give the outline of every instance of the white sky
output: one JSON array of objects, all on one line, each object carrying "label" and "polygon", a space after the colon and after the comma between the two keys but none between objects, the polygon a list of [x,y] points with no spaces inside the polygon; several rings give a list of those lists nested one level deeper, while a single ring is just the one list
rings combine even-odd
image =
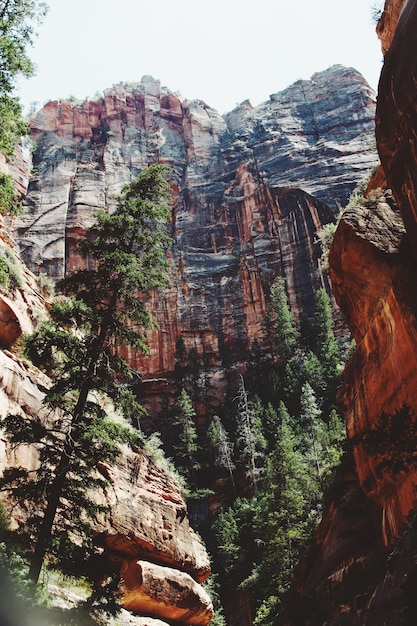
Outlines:
[{"label": "white sky", "polygon": [[375,90],[382,65],[382,56],[371,15],[372,0],[45,0],[50,8],[34,47],[28,51],[37,68],[37,77],[19,82],[18,94],[26,108],[35,101],[42,105],[49,100],[65,98],[71,95],[83,99],[122,81],[137,82],[143,75],[150,74],[171,90],[180,92],[182,98],[201,99],[221,113],[229,111],[246,98],[255,106],[300,78],[307,79],[314,73],[335,64],[351,66],[360,71]]}]

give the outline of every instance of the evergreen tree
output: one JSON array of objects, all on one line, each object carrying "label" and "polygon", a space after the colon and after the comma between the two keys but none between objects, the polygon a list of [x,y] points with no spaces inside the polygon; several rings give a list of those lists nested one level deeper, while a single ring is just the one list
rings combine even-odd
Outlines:
[{"label": "evergreen tree", "polygon": [[175,464],[180,473],[189,481],[190,485],[194,490],[197,489],[197,480],[196,473],[200,466],[198,460],[198,437],[195,423],[196,417],[196,413],[192,405],[191,400],[187,392],[183,389],[180,394],[175,406],[175,417],[173,425],[176,429],[176,443],[174,443],[175,455]]},{"label": "evergreen tree", "polygon": [[[34,72],[34,65],[26,53],[26,48],[33,43],[35,32],[35,25],[40,23],[46,12],[46,5],[38,0],[0,0],[0,149],[0,153],[9,159],[14,155],[16,145],[22,136],[28,134],[28,124],[23,118],[19,100],[14,94],[16,81],[19,76],[30,77]],[[14,189],[12,177],[0,172],[0,213],[7,213],[15,214],[21,209],[20,200]]]},{"label": "evergreen tree", "polygon": [[[30,423],[17,416],[9,416],[4,422],[10,441],[15,444],[23,442],[38,443],[41,462],[36,482],[21,474],[5,476],[2,482],[14,485],[18,492],[26,484],[43,512],[38,528],[30,570],[31,579],[37,582],[45,554],[49,547],[57,511],[70,517],[77,515],[81,519],[81,511],[96,513],[87,489],[95,486],[93,471],[99,460],[114,460],[120,451],[118,441],[128,441],[132,433],[108,420],[102,398],[107,396],[115,402],[125,416],[132,419],[141,414],[142,409],[124,381],[129,379],[130,371],[126,361],[116,352],[119,345],[127,345],[144,352],[147,348],[144,330],[152,327],[153,323],[145,301],[150,289],[166,286],[168,280],[165,250],[170,241],[166,233],[166,224],[170,216],[166,200],[169,194],[165,166],[154,165],[144,171],[124,189],[118,198],[116,210],[111,215],[102,210],[97,211],[95,224],[86,240],[80,243],[81,250],[92,269],[83,269],[62,281],[61,287],[66,295],[55,302],[51,309],[51,319],[40,326],[26,341],[27,356],[36,364],[47,369],[53,382],[45,397],[47,407],[56,411],[57,419],[53,424],[40,418]],[[42,503],[46,496],[46,506],[43,511]]]},{"label": "evergreen tree", "polygon": [[285,280],[282,278],[277,278],[272,285],[270,294],[271,298],[271,306],[273,313],[274,343],[280,363],[285,364],[294,352],[298,345],[299,336],[294,317],[290,309],[285,288]]},{"label": "evergreen tree", "polygon": [[323,469],[322,471],[323,448],[325,448],[327,441],[325,425],[321,418],[321,410],[319,409],[315,393],[308,382],[303,385],[300,402],[301,407],[300,420],[300,425],[301,447],[306,457],[315,469],[317,479],[321,484]]},{"label": "evergreen tree", "polygon": [[226,469],[229,474],[233,488],[234,494],[236,498],[236,490],[233,472],[235,468],[235,464],[233,462],[233,451],[234,447],[229,438],[229,436],[218,416],[214,416],[208,430],[208,434],[209,440],[214,450],[215,456],[215,465],[222,469]]},{"label": "evergreen tree", "polygon": [[333,329],[333,314],[330,299],[327,293],[324,289],[319,289],[316,293],[315,301],[316,305],[317,348],[316,352],[320,362],[323,374],[327,398],[331,399],[330,403],[334,403],[336,392],[340,382],[341,370],[341,358],[340,351]]},{"label": "evergreen tree", "polygon": [[263,462],[267,445],[262,430],[262,419],[261,421],[262,409],[259,399],[256,401],[250,400],[245,385],[242,375],[238,395],[238,412],[237,419],[238,421],[237,446],[240,453],[240,458],[245,470],[245,477],[250,480],[252,496],[257,494],[258,486],[262,473]]},{"label": "evergreen tree", "polygon": [[283,402],[281,401],[277,411],[270,402],[264,410],[263,423],[263,429],[267,440],[270,447],[275,447],[281,421],[280,409]]},{"label": "evergreen tree", "polygon": [[305,548],[309,530],[308,503],[307,496],[310,482],[309,469],[301,453],[297,447],[297,439],[290,425],[290,418],[286,409],[282,405],[281,410],[282,421],[276,447],[267,459],[265,473],[265,483],[261,497],[256,519],[258,534],[262,538],[263,544],[262,558],[260,562],[257,585],[258,597],[265,599],[259,608],[254,623],[258,626],[271,626],[277,624],[280,604],[283,596],[289,587],[293,570]]}]

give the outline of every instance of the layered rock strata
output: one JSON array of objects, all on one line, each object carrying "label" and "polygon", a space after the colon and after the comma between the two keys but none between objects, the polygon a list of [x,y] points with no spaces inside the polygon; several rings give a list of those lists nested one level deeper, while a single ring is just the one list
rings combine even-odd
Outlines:
[{"label": "layered rock strata", "polygon": [[[106,557],[98,560],[97,579],[106,578],[108,561],[120,571],[129,572],[129,582],[123,603],[138,615],[153,615],[171,623],[204,625],[209,623],[212,613],[211,602],[201,585],[210,575],[210,565],[207,553],[201,541],[190,527],[186,506],[177,484],[165,473],[157,468],[150,458],[140,449],[125,448],[116,467],[100,463],[97,469],[108,481],[108,490],[96,495],[100,502],[107,505],[107,513],[97,520],[95,527],[96,541]],[[0,340],[4,349],[0,349],[0,418],[9,415],[22,415],[32,418],[43,416],[50,421],[53,417],[43,404],[45,393],[50,384],[49,378],[16,354],[15,343],[23,332],[32,332],[36,320],[46,315],[46,303],[33,276],[21,263],[13,248],[13,243],[4,231],[0,229],[0,254],[6,249],[8,262],[13,264],[13,273],[19,272],[19,284],[8,290],[0,287]],[[9,467],[36,468],[38,463],[37,447],[26,445],[9,447],[2,436],[0,442],[0,472]],[[146,572],[169,572],[170,586],[158,586],[151,574],[146,576],[152,581],[145,588],[141,577],[135,578],[133,574],[138,560]],[[14,529],[24,528],[29,513],[25,502],[18,502],[11,511],[11,522]],[[142,623],[156,626],[166,622],[144,618]]]},{"label": "layered rock strata", "polygon": [[173,247],[169,254],[172,268],[170,288],[163,294],[155,294],[150,304],[160,330],[148,335],[150,354],[146,360],[131,352],[128,356],[132,367],[141,373],[148,397],[160,398],[167,388],[174,371],[176,342],[181,336],[188,352],[193,349],[204,358],[211,386],[221,387],[225,363],[233,362],[242,371],[254,338],[261,339],[271,281],[277,276],[285,277],[291,306],[296,317],[313,315],[315,290],[326,282],[321,271],[321,248],[316,236],[322,225],[332,220],[340,207],[345,204],[354,185],[376,163],[371,148],[376,96],[356,70],[336,66],[313,76],[310,81],[299,81],[256,108],[245,102],[224,117],[200,101],[182,101],[152,77],[144,77],[139,85],[114,85],[99,102],[49,102],[31,121],[31,137],[37,146],[26,201],[27,209],[12,225],[25,263],[36,273],[43,270],[55,279],[79,266],[76,242],[91,224],[96,207],[113,207],[112,195],[149,163],[160,162],[171,165]]},{"label": "layered rock strata", "polygon": [[[417,199],[416,114],[417,110],[415,33],[417,26],[417,1],[387,0],[377,31],[381,34],[385,60],[379,87],[376,126],[377,142],[383,170],[378,179],[388,186],[384,193],[377,192],[374,200],[344,212],[336,232],[329,260],[333,292],[358,345],[345,370],[340,399],[346,415],[347,430],[352,449],[353,463],[344,477],[343,489],[325,515],[317,535],[316,552],[299,569],[296,583],[301,596],[310,602],[309,618],[336,626],[347,623],[368,625],[414,623],[417,545],[417,529],[415,516],[417,476],[416,450],[417,412],[417,297],[415,288],[417,281]],[[285,623],[298,623],[294,610]]]},{"label": "layered rock strata", "polygon": [[[98,470],[108,479],[109,485],[105,493],[96,496],[108,506],[108,512],[95,524],[96,542],[103,548],[106,559],[98,561],[97,579],[106,577],[106,562],[113,562],[125,580],[122,602],[126,608],[140,615],[149,615],[176,623],[203,626],[209,623],[212,615],[211,601],[201,586],[210,574],[210,566],[206,550],[189,525],[185,503],[175,482],[157,468],[141,450],[134,451],[125,449],[118,466],[99,465]],[[49,379],[11,354],[0,351],[0,415],[15,414],[38,416],[47,411],[42,403]],[[23,446],[9,450],[2,439],[0,450],[0,471],[11,466],[33,468],[38,464],[36,446]],[[28,513],[23,502],[13,508],[12,522],[14,529],[24,525]],[[166,582],[162,585],[157,582],[166,576]]]},{"label": "layered rock strata", "polygon": [[[357,343],[357,349],[346,367],[343,386],[340,392],[340,401],[345,412],[348,435],[355,442],[376,425],[382,414],[395,415],[405,404],[413,413],[417,411],[417,389],[415,384],[417,368],[417,330],[416,323],[417,301],[414,287],[417,279],[417,268],[413,261],[401,216],[391,194],[387,193],[373,206],[345,212],[339,226],[330,257],[332,285],[336,299],[347,315],[348,324]],[[379,520],[378,529],[385,545],[390,545],[399,535],[407,516],[415,501],[415,477],[401,471],[397,476],[388,468],[381,472],[381,454],[372,454],[362,445],[355,445],[355,455],[359,481],[369,501],[374,503],[375,513]]]}]

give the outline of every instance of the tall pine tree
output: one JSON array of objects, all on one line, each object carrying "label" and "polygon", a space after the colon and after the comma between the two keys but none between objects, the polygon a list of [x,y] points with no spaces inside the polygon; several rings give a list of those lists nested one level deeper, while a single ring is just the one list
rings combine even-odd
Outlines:
[{"label": "tall pine tree", "polygon": [[[151,315],[146,305],[146,299],[151,289],[165,287],[168,280],[168,266],[164,253],[170,240],[166,232],[170,212],[166,203],[169,193],[165,166],[154,165],[144,171],[124,189],[118,198],[116,210],[111,215],[102,209],[97,212],[95,224],[80,247],[90,269],[83,269],[63,280],[61,286],[66,297],[58,299],[51,309],[51,319],[41,325],[26,341],[27,356],[36,364],[47,369],[53,382],[45,397],[46,406],[58,412],[57,421],[52,424],[36,420],[31,424],[11,416],[4,421],[11,442],[29,442],[38,444],[42,463],[40,467],[42,494],[46,501],[46,507],[41,500],[37,506],[43,513],[37,532],[30,570],[31,579],[37,582],[45,554],[51,543],[57,512],[70,516],[74,510],[79,511],[78,500],[86,512],[94,507],[88,500],[88,488],[95,483],[91,474],[98,460],[114,459],[119,451],[117,440],[124,441],[130,437],[127,431],[108,420],[101,398],[107,397],[114,401],[126,417],[134,419],[143,411],[126,384],[130,376],[128,364],[117,351],[119,346],[126,345],[143,352],[147,351],[145,331],[153,326]],[[20,488],[25,481],[30,487],[37,483],[26,476],[5,475],[3,481]]]}]

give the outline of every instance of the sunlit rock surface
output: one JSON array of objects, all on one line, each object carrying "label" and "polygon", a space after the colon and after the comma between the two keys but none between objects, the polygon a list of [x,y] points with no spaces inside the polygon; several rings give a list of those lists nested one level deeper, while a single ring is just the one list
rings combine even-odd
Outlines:
[{"label": "sunlit rock surface", "polygon": [[123,603],[125,607],[133,612],[159,616],[174,622],[178,622],[192,626],[207,626],[211,620],[213,613],[212,603],[206,592],[189,576],[180,573],[176,570],[142,561],[136,561],[122,566],[121,573],[123,577]]},{"label": "sunlit rock surface", "polygon": [[129,351],[129,364],[141,374],[148,406],[156,405],[169,388],[174,373],[176,340],[183,338],[187,352],[194,348],[205,361],[209,384],[221,390],[226,362],[243,370],[254,338],[261,341],[270,285],[276,276],[285,277],[290,303],[296,318],[313,316],[315,290],[327,283],[320,268],[322,251],[317,236],[323,224],[332,220],[360,178],[369,171],[377,159],[372,149],[375,106],[375,94],[356,70],[335,66],[270,97],[269,101],[254,108],[246,101],[224,117],[201,101],[184,101],[148,75],[138,84],[119,84],[105,91],[103,100],[79,102],[57,101],[49,103],[31,119],[31,137],[36,147],[24,214],[11,225],[24,260],[35,273],[43,271],[56,278],[80,267],[76,243],[90,225],[97,207],[114,206],[113,195],[145,166],[157,162],[171,165],[172,215],[171,283],[167,292],[154,294],[150,307],[160,328],[148,336],[150,351],[147,360]]},{"label": "sunlit rock surface", "polygon": [[[298,624],[298,611],[319,623],[335,626],[350,624],[369,626],[412,624],[415,620],[417,539],[416,506],[417,464],[415,459],[417,407],[417,265],[416,261],[417,239],[416,75],[417,61],[415,42],[417,23],[417,1],[387,0],[378,28],[385,57],[379,88],[376,121],[377,143],[383,169],[373,178],[369,191],[381,185],[386,188],[383,194],[376,192],[375,200],[344,212],[336,232],[330,255],[330,275],[334,294],[358,345],[346,368],[339,398],[345,412],[352,459],[331,493],[332,501],[317,532],[315,549],[298,568],[293,591],[297,599],[288,614],[287,624]],[[376,428],[377,436],[374,448],[367,446],[364,438]],[[406,410],[411,419],[404,425],[399,420],[399,412]],[[392,422],[393,426],[388,439],[384,429]]]}]

